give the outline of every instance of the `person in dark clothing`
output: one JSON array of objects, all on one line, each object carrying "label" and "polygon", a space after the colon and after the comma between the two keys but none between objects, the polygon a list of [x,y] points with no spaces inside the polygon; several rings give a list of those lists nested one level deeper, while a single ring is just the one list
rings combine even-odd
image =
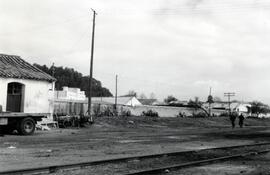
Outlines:
[{"label": "person in dark clothing", "polygon": [[245,119],[242,113],[241,113],[239,117],[239,124],[240,128],[242,128],[244,123],[244,119]]},{"label": "person in dark clothing", "polygon": [[236,116],[235,114],[230,114],[230,118],[232,126],[232,128],[235,128],[235,124]]}]

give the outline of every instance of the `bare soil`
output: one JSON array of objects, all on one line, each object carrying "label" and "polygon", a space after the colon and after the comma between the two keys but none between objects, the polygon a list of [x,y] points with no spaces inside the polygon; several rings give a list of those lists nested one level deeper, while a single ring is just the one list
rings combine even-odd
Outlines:
[{"label": "bare soil", "polygon": [[[0,138],[0,171],[12,170],[17,169],[71,163],[75,163],[127,156],[179,151],[202,149],[224,146],[253,143],[265,141],[270,141],[270,119],[259,119],[249,118],[245,120],[245,127],[232,129],[228,118],[224,117],[218,118],[160,118],[138,117],[103,117],[95,120],[93,125],[82,128],[57,129],[49,131],[38,131],[31,136],[6,135]],[[248,174],[248,173],[259,172],[259,169],[263,169],[266,174],[269,170],[266,165],[269,161],[269,157],[245,161],[245,164],[241,164],[242,160],[231,162],[227,162],[220,164],[215,164],[203,167],[204,166],[197,167],[195,172],[190,172],[192,174],[208,172],[214,174],[236,174],[240,172]],[[85,171],[79,171],[75,174],[85,174]],[[189,174],[188,169],[182,173]],[[254,166],[250,164],[256,165],[260,163],[260,167]]]}]

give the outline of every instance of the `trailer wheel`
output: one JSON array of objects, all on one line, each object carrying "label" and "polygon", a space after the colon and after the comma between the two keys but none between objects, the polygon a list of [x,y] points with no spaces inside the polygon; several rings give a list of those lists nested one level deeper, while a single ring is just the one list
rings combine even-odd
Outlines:
[{"label": "trailer wheel", "polygon": [[34,133],[35,129],[35,121],[31,118],[25,118],[21,120],[19,124],[18,131],[20,134],[25,135],[30,135]]}]

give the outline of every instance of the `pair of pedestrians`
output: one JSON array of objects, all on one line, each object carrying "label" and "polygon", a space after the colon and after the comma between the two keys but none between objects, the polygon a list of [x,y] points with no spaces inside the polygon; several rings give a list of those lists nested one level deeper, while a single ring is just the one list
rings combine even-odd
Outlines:
[{"label": "pair of pedestrians", "polygon": [[231,122],[232,126],[232,128],[235,128],[235,121],[237,117],[238,116],[239,120],[239,124],[240,128],[242,128],[244,124],[244,119],[245,119],[242,113],[239,115],[239,116],[236,114],[231,114],[230,117]]}]

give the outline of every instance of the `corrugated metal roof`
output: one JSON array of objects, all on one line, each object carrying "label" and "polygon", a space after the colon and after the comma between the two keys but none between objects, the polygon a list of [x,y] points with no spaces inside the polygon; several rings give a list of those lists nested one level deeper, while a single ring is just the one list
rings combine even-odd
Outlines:
[{"label": "corrugated metal roof", "polygon": [[12,55],[0,54],[0,77],[11,78],[25,79],[40,80],[52,82],[57,80],[53,77],[34,66],[28,63],[18,56]]},{"label": "corrugated metal roof", "polygon": [[[115,97],[93,97],[91,98],[93,103],[111,104],[115,104]],[[122,105],[126,105],[133,97],[117,97],[117,104]]]}]

